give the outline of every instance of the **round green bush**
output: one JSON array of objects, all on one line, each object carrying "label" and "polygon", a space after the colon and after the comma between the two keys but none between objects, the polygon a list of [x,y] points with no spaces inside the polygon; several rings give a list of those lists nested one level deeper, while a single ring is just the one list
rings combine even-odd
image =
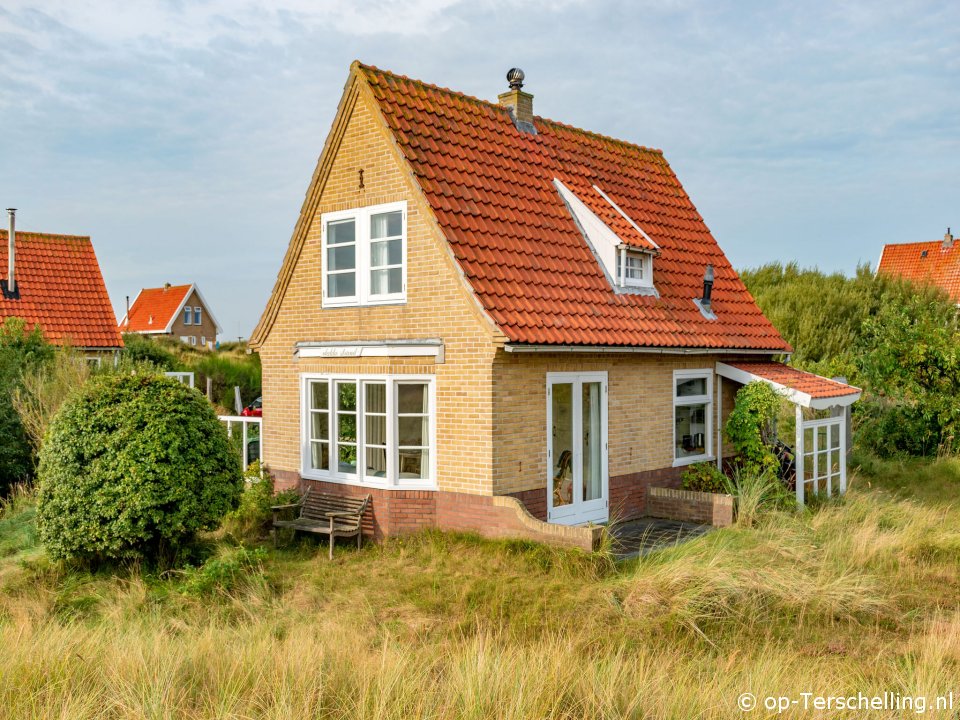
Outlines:
[{"label": "round green bush", "polygon": [[224,515],[238,505],[243,488],[240,458],[225,429],[202,394],[163,376],[113,374],[96,378],[60,410],[51,425],[40,452],[37,526],[40,538],[53,558],[93,561],[136,559],[156,560],[169,558],[199,531],[215,529]]}]

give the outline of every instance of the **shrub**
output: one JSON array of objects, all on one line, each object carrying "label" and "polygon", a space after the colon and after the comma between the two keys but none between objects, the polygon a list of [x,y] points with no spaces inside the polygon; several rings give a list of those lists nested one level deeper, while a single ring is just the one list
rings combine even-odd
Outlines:
[{"label": "shrub", "polygon": [[199,568],[186,568],[183,589],[188,594],[203,596],[219,593],[227,595],[245,585],[264,586],[265,576],[263,570],[263,562],[268,556],[263,548],[248,549],[244,548],[236,548],[221,555],[210,558]]},{"label": "shrub", "polygon": [[702,462],[691,465],[684,470],[681,476],[681,485],[683,489],[694,491],[714,493],[726,493],[726,476],[711,462]]},{"label": "shrub", "polygon": [[26,434],[35,451],[39,451],[45,433],[61,405],[84,385],[91,375],[92,371],[90,364],[78,353],[71,348],[63,348],[56,351],[52,361],[24,371],[19,387],[14,390],[12,400]]},{"label": "shrub", "polygon": [[148,363],[163,371],[171,371],[175,369],[177,364],[174,354],[151,338],[137,333],[123,333],[124,348],[122,352],[123,358],[135,363]]},{"label": "shrub", "polygon": [[737,392],[734,409],[730,413],[725,428],[726,434],[735,449],[738,464],[748,472],[757,475],[774,471],[779,467],[779,463],[772,449],[774,438],[773,425],[780,406],[780,397],[766,382],[754,381],[744,386]]},{"label": "shrub", "polygon": [[278,503],[274,498],[274,487],[273,478],[265,471],[261,479],[259,461],[253,461],[244,475],[245,486],[237,508],[229,512],[224,518],[222,528],[236,538],[254,539],[258,537],[269,527],[272,517],[271,506]]},{"label": "shrub", "polygon": [[152,374],[113,374],[96,377],[64,405],[52,423],[40,453],[38,523],[39,536],[52,557],[90,561],[132,559],[167,560],[199,531],[215,529],[225,514],[237,506],[243,487],[239,456],[233,452],[225,429],[201,394],[173,380]]}]

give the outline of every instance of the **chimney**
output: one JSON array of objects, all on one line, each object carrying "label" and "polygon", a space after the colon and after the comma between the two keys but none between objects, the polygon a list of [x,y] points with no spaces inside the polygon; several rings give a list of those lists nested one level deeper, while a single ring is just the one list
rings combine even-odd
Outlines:
[{"label": "chimney", "polygon": [[16,280],[15,251],[16,240],[15,219],[16,208],[8,208],[9,218],[8,247],[8,273],[6,281],[0,281],[2,285],[2,296],[7,299],[19,299],[19,293]]},{"label": "chimney", "polygon": [[168,281],[164,285],[164,291],[166,291],[170,289],[171,285]]},{"label": "chimney", "polygon": [[520,131],[535,135],[537,134],[533,121],[533,95],[522,90],[525,73],[519,68],[511,68],[506,75],[510,89],[506,92],[499,95],[498,99],[500,106],[507,108],[516,127]]},{"label": "chimney", "polygon": [[126,296],[125,301],[126,299],[126,304],[125,325],[126,329],[129,329],[129,324],[130,302],[130,296]]},{"label": "chimney", "polygon": [[708,264],[705,271],[703,283],[703,296],[701,300],[701,305],[708,310],[710,310],[712,301],[711,299],[714,282],[714,269],[712,264]]},{"label": "chimney", "polygon": [[946,232],[944,236],[942,245],[943,249],[947,249],[952,248],[954,242],[954,238],[951,233],[951,229],[948,227]]}]

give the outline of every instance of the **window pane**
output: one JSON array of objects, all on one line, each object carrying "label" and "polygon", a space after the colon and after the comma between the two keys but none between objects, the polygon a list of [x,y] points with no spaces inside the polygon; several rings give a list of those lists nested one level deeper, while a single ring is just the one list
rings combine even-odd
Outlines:
[{"label": "window pane", "polygon": [[201,325],[201,308],[197,306],[194,310],[194,324]]},{"label": "window pane", "polygon": [[338,439],[342,442],[356,442],[357,437],[356,430],[356,418],[354,414],[338,414],[337,418],[338,430]]},{"label": "window pane", "polygon": [[365,407],[368,412],[386,413],[386,387],[385,383],[365,383]]},{"label": "window pane", "polygon": [[694,396],[701,396],[707,394],[707,382],[706,378],[694,378],[682,379],[677,381],[677,397]]},{"label": "window pane", "polygon": [[399,417],[398,422],[399,446],[423,446],[428,444],[428,417]]},{"label": "window pane", "polygon": [[400,479],[425,479],[429,477],[429,450],[422,449],[416,450],[399,450],[399,475]]},{"label": "window pane", "polygon": [[395,268],[388,270],[373,270],[370,275],[371,279],[371,295],[378,295],[397,294],[402,292],[402,268]]},{"label": "window pane", "polygon": [[315,412],[311,414],[311,439],[316,440],[329,440],[329,415],[325,412]]},{"label": "window pane", "polygon": [[311,382],[311,409],[329,409],[328,400],[329,386],[325,380],[321,382]]},{"label": "window pane", "polygon": [[183,322],[188,325],[192,324],[192,320],[191,309],[190,307],[184,307],[184,318]]},{"label": "window pane", "polygon": [[328,470],[330,457],[329,454],[329,443],[325,443],[311,442],[311,468],[319,470]]},{"label": "window pane", "polygon": [[347,246],[331,247],[327,249],[328,264],[327,271],[347,270],[355,269],[355,251],[356,247],[352,245]]},{"label": "window pane", "polygon": [[707,406],[703,404],[675,407],[676,458],[682,458],[706,454],[706,420]]},{"label": "window pane", "polygon": [[329,297],[353,297],[356,293],[355,273],[346,273],[328,276],[328,293]]},{"label": "window pane", "polygon": [[357,469],[356,463],[357,451],[355,446],[342,446],[338,446],[339,451],[338,458],[338,472],[348,474],[355,474]]},{"label": "window pane", "polygon": [[416,413],[425,414],[429,412],[429,404],[427,389],[427,385],[422,383],[413,384],[409,383],[398,384],[398,402],[397,413],[404,414]]},{"label": "window pane", "polygon": [[327,241],[328,245],[348,243],[355,242],[355,222],[352,218],[345,220],[335,221],[327,224]]},{"label": "window pane", "polygon": [[366,466],[366,477],[382,478],[386,476],[386,449],[380,448],[367,448],[365,452]]},{"label": "window pane", "polygon": [[371,244],[371,267],[379,267],[387,265],[398,265],[402,263],[402,242],[399,238],[394,240],[390,240],[375,242]]},{"label": "window pane", "polygon": [[380,415],[367,415],[365,418],[365,445],[376,445],[385,446],[387,443],[387,429],[386,416]]},{"label": "window pane", "polygon": [[357,406],[356,403],[356,383],[342,383],[338,382],[337,386],[338,402],[337,406],[339,410],[355,411]]},{"label": "window pane", "polygon": [[371,238],[374,239],[397,236],[402,234],[402,211],[394,211],[392,212],[376,214],[371,216]]}]

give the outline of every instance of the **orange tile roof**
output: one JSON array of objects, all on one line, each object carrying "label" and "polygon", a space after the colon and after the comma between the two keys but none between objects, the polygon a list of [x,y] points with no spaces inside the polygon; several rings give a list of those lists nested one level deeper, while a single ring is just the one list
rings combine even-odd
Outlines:
[{"label": "orange tile roof", "polygon": [[856,394],[862,392],[859,388],[778,363],[770,362],[726,362],[725,364],[790,389],[806,394],[815,399],[835,398]]},{"label": "orange tile roof", "polygon": [[[535,344],[758,349],[789,352],[790,347],[761,312],[718,245],[661,152],[535,117],[536,135],[517,131],[506,109],[494,104],[358,63],[399,146],[408,161],[454,253],[481,304],[511,342]],[[629,244],[649,248],[648,242],[593,189],[599,187],[662,248],[654,264],[654,281],[660,297],[615,292],[552,183],[557,177]],[[705,319],[692,300],[700,296],[705,265],[715,267],[713,307],[717,320]]]},{"label": "orange tile roof", "polygon": [[[181,307],[193,285],[174,286],[142,289],[136,298],[129,311],[129,317],[120,323],[123,330],[131,332],[163,333]],[[129,326],[125,323],[129,319]]]},{"label": "orange tile roof", "polygon": [[932,284],[944,290],[954,302],[960,303],[960,242],[955,242],[949,247],[944,247],[942,241],[889,244],[884,246],[877,272],[897,276],[917,283]]},{"label": "orange tile roof", "polygon": [[[6,299],[0,293],[0,320],[10,317],[21,317],[30,325],[38,324],[48,342],[60,345],[68,343],[77,348],[117,348],[123,345],[93,246],[89,237],[16,231],[16,283],[20,299]],[[0,274],[7,280],[8,246],[8,232],[0,229]]]}]

